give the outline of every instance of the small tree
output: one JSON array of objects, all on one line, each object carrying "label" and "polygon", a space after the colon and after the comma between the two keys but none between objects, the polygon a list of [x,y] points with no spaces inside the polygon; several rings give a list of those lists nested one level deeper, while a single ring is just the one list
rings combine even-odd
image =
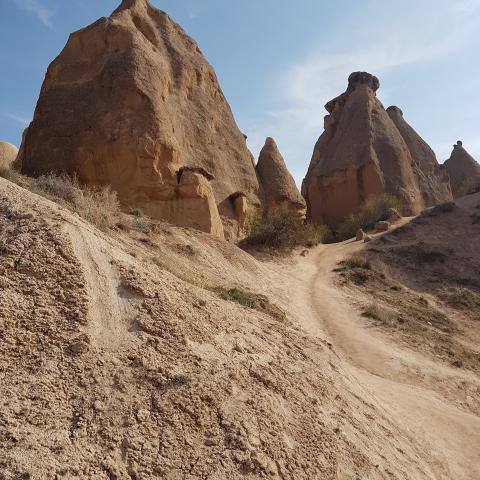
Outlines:
[{"label": "small tree", "polygon": [[265,249],[269,249],[281,251],[290,251],[297,246],[303,246],[310,247],[321,243],[325,243],[332,240],[332,234],[329,228],[324,225],[317,225],[305,222],[301,215],[297,211],[287,208],[289,207],[285,205],[269,210],[262,213],[258,212],[250,217],[248,225],[247,236],[240,244],[242,246],[252,246]]},{"label": "small tree", "polygon": [[386,193],[374,197],[371,197],[364,202],[357,213],[353,213],[347,216],[339,227],[337,233],[340,240],[344,240],[353,237],[360,228],[372,228],[376,222],[388,219],[389,211],[391,208],[399,210],[401,209],[401,201],[393,195]]}]

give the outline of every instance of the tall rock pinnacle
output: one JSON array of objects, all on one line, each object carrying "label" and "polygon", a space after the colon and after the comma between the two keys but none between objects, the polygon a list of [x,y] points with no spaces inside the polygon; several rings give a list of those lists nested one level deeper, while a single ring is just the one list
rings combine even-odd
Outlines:
[{"label": "tall rock pinnacle", "polygon": [[[112,15],[72,34],[63,50],[48,69],[33,120],[24,136],[19,163],[24,173],[37,175],[49,172],[76,173],[81,181],[88,184],[111,184],[124,207],[139,207],[149,216],[211,232],[218,232],[221,225],[211,229],[212,221],[220,214],[227,237],[236,235],[237,223],[233,194],[241,191],[250,204],[258,204],[258,184],[252,158],[220,87],[213,69],[206,61],[195,42],[163,12],[156,9],[146,0],[124,0]],[[179,186],[179,172],[187,167],[197,172],[194,176],[207,172],[206,183],[202,180],[189,194],[190,207],[198,209],[197,219],[206,218],[206,222],[194,222],[184,217],[184,189]]]},{"label": "tall rock pinnacle", "polygon": [[289,172],[282,156],[275,142],[272,138],[268,137],[260,153],[256,169],[259,177],[260,182],[263,188],[264,200],[266,208],[271,209],[281,205],[285,205],[292,209],[304,213],[306,206],[305,202],[298,189],[292,176]]},{"label": "tall rock pinnacle", "polygon": [[337,225],[349,214],[357,211],[361,204],[370,197],[386,192],[399,198],[406,212],[414,214],[426,206],[451,197],[447,180],[441,173],[433,153],[426,144],[403,120],[400,109],[392,109],[389,115],[375,94],[380,85],[378,78],[366,72],[354,72],[349,76],[347,91],[326,104],[325,130],[316,143],[309,169],[302,186],[302,192],[307,201],[308,216],[316,222]]},{"label": "tall rock pinnacle", "polygon": [[458,141],[453,147],[453,150],[450,157],[444,164],[447,171],[450,177],[453,192],[456,196],[464,194],[473,188],[480,187],[480,164],[464,149],[462,141]]}]

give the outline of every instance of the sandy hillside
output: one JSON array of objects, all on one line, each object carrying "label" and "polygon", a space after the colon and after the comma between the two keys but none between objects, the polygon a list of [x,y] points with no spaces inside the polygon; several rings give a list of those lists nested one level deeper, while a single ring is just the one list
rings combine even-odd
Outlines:
[{"label": "sandy hillside", "polygon": [[[458,380],[473,397],[479,380],[476,369],[458,368],[396,339],[385,329],[372,327],[359,311],[366,292],[340,284],[336,263],[364,246],[350,243],[317,247],[309,256],[261,263],[235,247],[207,236],[129,216],[115,232],[104,234],[65,209],[0,178],[0,403],[0,479],[234,479],[238,478],[307,479],[476,479],[480,477],[480,422],[475,402],[470,406],[466,395],[440,386]],[[265,295],[256,310],[222,298],[218,287]]]}]

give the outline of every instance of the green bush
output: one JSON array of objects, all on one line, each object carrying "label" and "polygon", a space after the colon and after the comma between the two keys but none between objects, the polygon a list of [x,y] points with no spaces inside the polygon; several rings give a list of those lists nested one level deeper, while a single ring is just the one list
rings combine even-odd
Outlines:
[{"label": "green bush", "polygon": [[354,237],[360,228],[365,229],[372,228],[376,222],[386,220],[388,219],[388,213],[391,208],[401,211],[401,203],[397,198],[389,194],[385,193],[375,197],[371,197],[363,203],[357,213],[353,213],[347,216],[338,228],[337,233],[339,240],[345,240]]},{"label": "green bush", "polygon": [[306,223],[301,216],[297,212],[283,206],[276,209],[264,212],[264,215],[258,212],[250,218],[248,226],[248,234],[246,238],[240,242],[240,246],[252,246],[260,248],[284,251],[290,251],[298,246],[312,247],[320,243],[327,243],[333,241],[333,235],[330,229],[324,225],[317,225],[310,223]]}]

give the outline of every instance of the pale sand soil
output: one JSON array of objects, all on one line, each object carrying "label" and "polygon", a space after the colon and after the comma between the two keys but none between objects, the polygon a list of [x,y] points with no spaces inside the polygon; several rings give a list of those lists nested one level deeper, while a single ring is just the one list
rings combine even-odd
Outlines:
[{"label": "pale sand soil", "polygon": [[[332,270],[338,260],[360,247],[354,243],[317,247],[309,256],[261,263],[235,247],[203,235],[173,228],[152,235],[135,230],[104,234],[62,208],[0,178],[0,479],[150,479],[231,479],[242,478],[315,479],[479,479],[480,420],[434,385],[458,377],[469,384],[478,381],[473,373],[451,368],[392,342],[386,333],[368,328],[349,298],[334,282]],[[258,312],[221,299],[203,287],[238,286],[264,295],[288,313],[285,323]]]}]

